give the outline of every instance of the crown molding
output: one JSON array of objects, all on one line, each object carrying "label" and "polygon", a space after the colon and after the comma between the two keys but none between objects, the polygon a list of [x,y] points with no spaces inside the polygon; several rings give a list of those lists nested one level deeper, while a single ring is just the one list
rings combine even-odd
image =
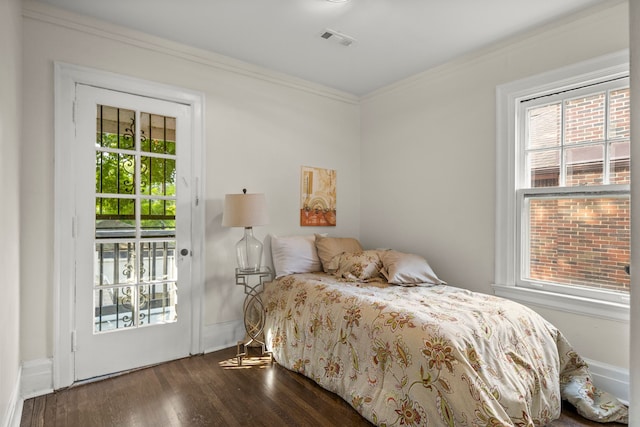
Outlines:
[{"label": "crown molding", "polygon": [[23,2],[22,14],[24,18],[42,22],[149,50],[210,67],[302,91],[358,106],[360,98],[352,94],[334,89],[248,63],[230,57],[151,35],[65,10],[33,0],[27,0]]},{"label": "crown molding", "polygon": [[540,37],[551,37],[564,31],[567,26],[617,7],[623,4],[627,4],[629,0],[609,0],[604,2],[539,26],[535,28],[496,42],[485,47],[475,50],[393,83],[362,96],[360,100],[364,102],[372,100],[378,97],[393,93],[399,90],[408,90],[425,80],[434,80],[482,62],[492,59],[512,50],[520,49],[524,44],[529,43],[536,45],[540,44]]}]

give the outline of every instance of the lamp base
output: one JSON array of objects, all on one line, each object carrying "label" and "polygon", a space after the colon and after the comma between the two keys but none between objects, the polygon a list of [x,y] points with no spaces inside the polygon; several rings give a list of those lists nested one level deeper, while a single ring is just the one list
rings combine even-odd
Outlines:
[{"label": "lamp base", "polygon": [[260,270],[263,250],[263,245],[259,240],[254,237],[252,227],[244,227],[244,236],[236,245],[236,251],[238,267],[241,272],[256,272]]},{"label": "lamp base", "polygon": [[246,268],[238,267],[238,271],[241,273],[255,273],[260,271],[261,267],[259,265],[258,267],[254,267]]}]

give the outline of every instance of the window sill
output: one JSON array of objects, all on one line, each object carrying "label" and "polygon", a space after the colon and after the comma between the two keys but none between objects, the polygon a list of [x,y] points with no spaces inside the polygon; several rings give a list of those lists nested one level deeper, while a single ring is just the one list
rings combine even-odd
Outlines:
[{"label": "window sill", "polygon": [[591,317],[617,321],[629,323],[630,315],[629,305],[627,304],[596,300],[587,298],[519,287],[493,284],[492,286],[494,290],[495,295],[515,301],[524,304]]}]

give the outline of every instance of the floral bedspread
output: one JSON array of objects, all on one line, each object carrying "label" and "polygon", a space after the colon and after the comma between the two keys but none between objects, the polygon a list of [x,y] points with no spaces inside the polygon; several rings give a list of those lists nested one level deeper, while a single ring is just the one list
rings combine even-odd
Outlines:
[{"label": "floral bedspread", "polygon": [[627,422],[627,408],[610,395],[595,389],[591,383],[587,366],[557,329],[531,310],[515,302],[444,285],[428,287],[404,287],[378,283],[350,282],[320,273],[285,276],[267,285],[263,298],[266,310],[265,336],[268,347],[280,365],[309,377],[323,387],[341,396],[366,418],[377,425],[488,426],[543,426],[560,415],[562,398],[568,400],[585,416],[594,420]]}]

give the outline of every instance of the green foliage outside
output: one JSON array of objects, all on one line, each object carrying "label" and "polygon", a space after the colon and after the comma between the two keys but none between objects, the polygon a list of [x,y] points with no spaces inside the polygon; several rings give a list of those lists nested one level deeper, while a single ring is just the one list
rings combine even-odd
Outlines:
[{"label": "green foliage outside", "polygon": [[[99,147],[118,148],[128,150],[135,146],[130,135],[119,135],[103,133],[101,142],[99,136],[96,157],[96,193],[107,195],[136,195],[135,158],[133,150],[130,154],[101,151]],[[176,160],[147,156],[140,156],[140,194],[148,196],[176,196]],[[113,221],[117,221],[117,228],[135,225],[135,200],[113,197],[96,197],[96,222],[110,221],[108,229],[115,226]],[[175,200],[153,200],[141,199],[141,220],[143,228],[175,228]],[[167,142],[151,139],[143,139],[141,145],[143,152],[175,154],[175,142]]]}]

